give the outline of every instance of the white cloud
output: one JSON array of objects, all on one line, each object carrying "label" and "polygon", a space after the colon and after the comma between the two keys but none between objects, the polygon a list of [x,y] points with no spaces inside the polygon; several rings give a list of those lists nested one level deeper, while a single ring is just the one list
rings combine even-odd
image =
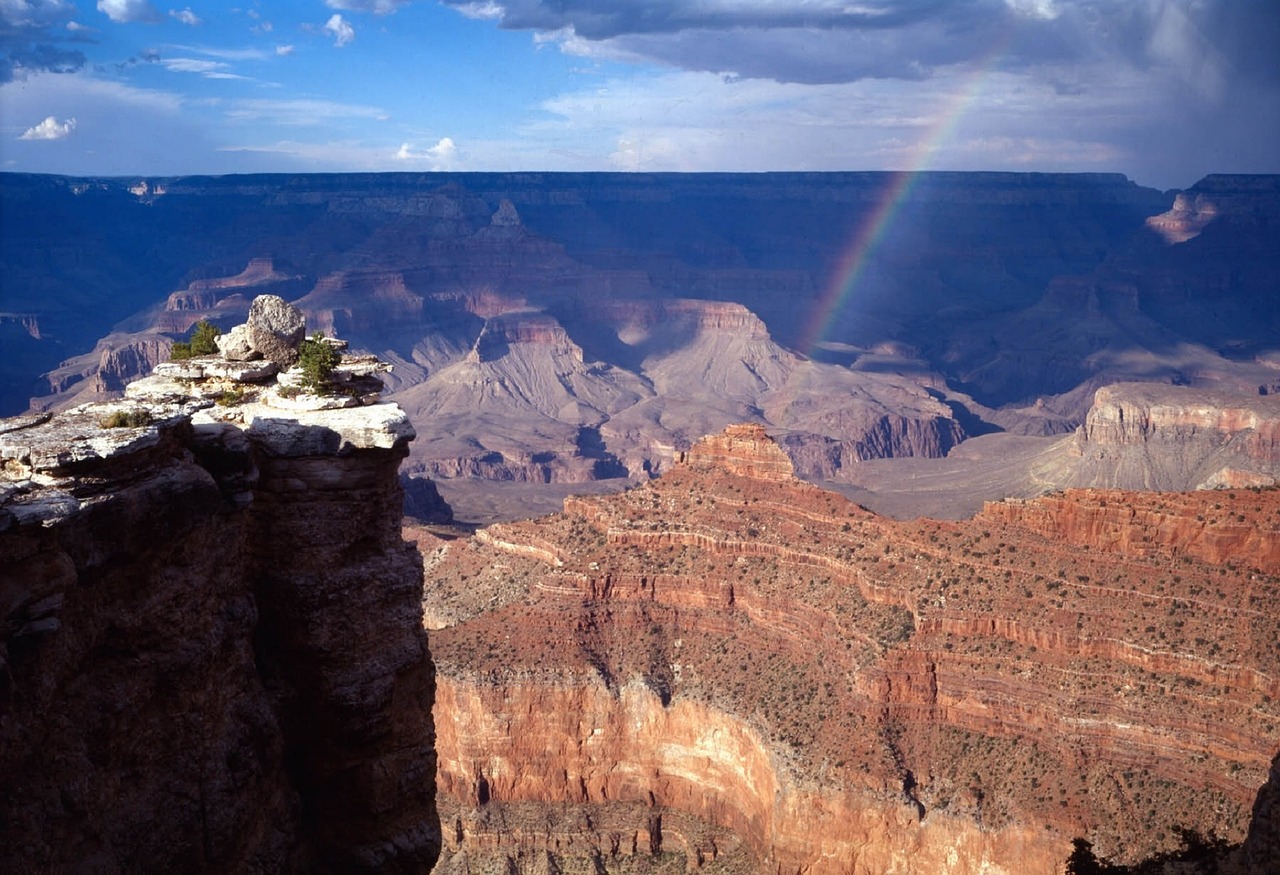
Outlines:
[{"label": "white cloud", "polygon": [[288,44],[290,45],[277,45],[275,50],[276,56],[287,56],[293,54],[295,50],[294,45]]},{"label": "white cloud", "polygon": [[195,26],[201,24],[202,20],[188,7],[180,11],[170,9],[168,15],[186,25]]},{"label": "white cloud", "polygon": [[335,13],[324,26],[324,30],[330,32],[334,38],[334,45],[341,48],[353,41],[355,37],[355,29],[339,14]]},{"label": "white cloud", "polygon": [[13,26],[24,27],[37,27],[46,25],[74,9],[72,5],[62,0],[0,0],[0,22]]},{"label": "white cloud", "polygon": [[457,168],[460,156],[455,142],[450,137],[443,137],[434,145],[420,152],[415,152],[412,146],[407,142],[402,144],[395,154],[396,160],[417,162],[427,164],[432,171],[442,171],[453,170]]},{"label": "white cloud", "polygon": [[234,102],[226,111],[227,118],[241,122],[267,121],[288,126],[307,127],[322,125],[337,119],[367,119],[378,120],[386,118],[386,111],[378,107],[314,99],[279,100],[271,99],[246,99]]},{"label": "white cloud", "polygon": [[[174,92],[139,88],[81,73],[72,74],[36,73],[21,81],[0,84],[0,130],[11,132],[12,142],[0,147],[0,154],[15,159],[22,172],[57,173],[76,175],[167,175],[231,172],[238,166],[210,147],[210,134],[221,134],[223,130],[202,124],[194,117],[198,106]],[[52,112],[57,120],[74,116],[78,125],[60,149],[47,142],[19,140],[17,136],[32,119],[40,119]]]},{"label": "white cloud", "polygon": [[505,13],[503,7],[493,0],[478,0],[478,2],[470,2],[457,7],[457,11],[466,17],[474,19],[488,20],[501,19]]},{"label": "white cloud", "polygon": [[1060,13],[1056,6],[1055,0],[1005,0],[1006,6],[1017,14],[1029,18],[1038,19],[1048,21],[1056,19]]},{"label": "white cloud", "polygon": [[95,32],[94,28],[81,24],[75,21],[69,21],[66,25],[66,29],[73,33],[84,33]]},{"label": "white cloud", "polygon": [[229,66],[225,62],[186,58],[167,58],[161,60],[161,64],[167,69],[176,72],[201,73],[207,73],[224,70]]},{"label": "white cloud", "polygon": [[70,135],[76,127],[76,120],[73,116],[60,123],[54,116],[49,116],[40,123],[26,130],[18,139],[25,140],[55,140],[62,139]]},{"label": "white cloud", "polygon": [[110,20],[117,23],[144,22],[154,23],[160,20],[159,11],[147,0],[97,0],[97,9],[108,16]]},{"label": "white cloud", "polygon": [[170,48],[182,51],[194,53],[229,61],[256,60],[264,60],[270,57],[269,53],[257,47],[240,49],[215,46],[185,45],[175,45]]},{"label": "white cloud", "polygon": [[378,15],[386,15],[394,12],[400,7],[406,4],[409,0],[326,0],[326,6],[333,9],[353,11],[372,12]]},{"label": "white cloud", "polygon": [[173,72],[190,73],[198,74],[208,79],[235,80],[246,80],[250,78],[228,71],[229,66],[226,62],[188,58],[168,58],[159,61],[165,68]]}]

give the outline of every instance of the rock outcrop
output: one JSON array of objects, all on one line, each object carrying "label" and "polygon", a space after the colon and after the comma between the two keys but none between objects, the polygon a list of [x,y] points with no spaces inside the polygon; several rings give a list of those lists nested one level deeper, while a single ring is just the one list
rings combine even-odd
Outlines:
[{"label": "rock outcrop", "polygon": [[676,461],[701,469],[717,469],[732,475],[766,481],[789,482],[795,480],[793,464],[776,442],[770,439],[762,426],[748,424],[730,425],[722,434],[709,436],[695,444],[689,451],[678,456]]},{"label": "rock outcrop", "polygon": [[[608,871],[627,871],[634,854],[682,856],[688,866],[717,865],[720,847],[749,855],[742,872],[1060,873],[1075,837],[1088,837],[1102,856],[1130,863],[1174,847],[1180,826],[1238,842],[1265,829],[1250,819],[1280,744],[1280,616],[1271,593],[1280,567],[1280,493],[1273,489],[1169,495],[1087,492],[991,506],[973,521],[893,523],[785,474],[784,456],[753,426],[709,439],[659,479],[615,496],[567,498],[563,515],[485,528],[470,540],[417,539],[431,580],[425,603],[440,678],[437,711],[441,800],[450,813],[448,845],[454,867],[496,865],[540,855],[567,869],[581,853]],[[614,818],[619,843],[607,853],[592,829],[569,830],[556,812],[578,811],[584,824]],[[684,818],[675,847],[646,845],[642,811],[666,824]]]},{"label": "rock outcrop", "polygon": [[433,668],[420,622],[421,562],[399,533],[403,497],[395,474],[414,432],[402,410],[384,403],[337,410],[294,411],[267,406],[262,382],[238,382],[227,362],[206,358],[197,377],[156,376],[131,385],[132,398],[5,422],[0,431],[0,868],[5,871],[190,872],[427,872],[437,858],[441,840],[434,800]]},{"label": "rock outcrop", "polygon": [[299,310],[277,296],[263,295],[255,298],[250,307],[246,327],[248,345],[263,357],[273,362],[282,369],[290,367],[298,360],[298,348],[305,335],[305,318]]},{"label": "rock outcrop", "polygon": [[1280,397],[1249,395],[1156,384],[1123,383],[1098,389],[1085,422],[1077,431],[1072,454],[1079,458],[1066,482],[1075,485],[1113,486],[1122,488],[1175,489],[1270,485],[1280,481]]}]

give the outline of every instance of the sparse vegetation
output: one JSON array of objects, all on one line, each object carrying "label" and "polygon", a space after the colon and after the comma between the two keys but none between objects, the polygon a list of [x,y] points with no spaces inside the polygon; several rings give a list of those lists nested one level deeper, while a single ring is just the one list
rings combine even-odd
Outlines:
[{"label": "sparse vegetation", "polygon": [[220,328],[205,320],[200,320],[193,328],[189,342],[176,342],[171,346],[170,361],[179,361],[189,359],[197,356],[210,355],[217,352],[216,338],[221,334]]},{"label": "sparse vegetation", "polygon": [[151,413],[146,410],[141,409],[128,411],[120,410],[103,417],[100,421],[101,428],[139,428],[150,424],[154,421]]},{"label": "sparse vegetation", "polygon": [[218,406],[225,407],[237,406],[245,401],[245,393],[243,388],[235,387],[224,391],[219,395],[216,402]]}]

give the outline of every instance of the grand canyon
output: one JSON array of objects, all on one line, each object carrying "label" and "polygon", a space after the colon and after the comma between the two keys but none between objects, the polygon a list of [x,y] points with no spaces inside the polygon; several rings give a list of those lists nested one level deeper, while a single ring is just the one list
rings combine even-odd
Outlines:
[{"label": "grand canyon", "polygon": [[[1219,872],[1268,872],[1280,857],[1280,309],[1276,295],[1280,177],[1211,175],[1185,191],[1158,192],[1108,174],[359,174],[120,179],[3,175],[2,334],[0,577],[0,777],[6,778],[0,864],[15,871],[232,871],[1061,873],[1081,840],[1115,866],[1193,866],[1173,859],[1184,846]],[[229,334],[267,300],[289,302],[308,329],[346,342],[336,402],[297,404],[288,369],[221,354],[166,362],[201,321]]]}]

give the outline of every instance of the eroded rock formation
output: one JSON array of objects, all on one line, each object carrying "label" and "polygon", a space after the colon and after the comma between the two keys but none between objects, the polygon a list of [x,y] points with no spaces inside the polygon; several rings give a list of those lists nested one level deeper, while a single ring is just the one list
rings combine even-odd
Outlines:
[{"label": "eroded rock formation", "polygon": [[1118,486],[1124,488],[1162,489],[1264,486],[1280,481],[1280,398],[1263,395],[1244,395],[1154,384],[1123,383],[1098,389],[1084,425],[1077,432],[1072,454],[1078,458],[1068,482],[1079,485]]},{"label": "eroded rock formation", "polygon": [[400,534],[402,494],[395,474],[414,432],[403,412],[387,403],[320,411],[286,410],[256,402],[265,387],[230,376],[227,362],[196,360],[197,377],[153,377],[131,386],[132,399],[3,422],[0,434],[0,868],[7,872],[61,871],[142,872],[429,871],[441,846],[434,797],[433,669],[420,623],[421,562]]},{"label": "eroded rock formation", "polygon": [[[692,866],[716,866],[720,848],[749,855],[745,872],[1059,873],[1076,835],[1088,837],[1103,856],[1131,862],[1176,845],[1177,826],[1241,842],[1280,743],[1280,615],[1273,603],[1280,565],[1280,492],[1268,489],[1165,495],[1097,491],[993,506],[971,521],[894,523],[786,475],[781,452],[754,428],[710,438],[662,478],[617,496],[567,499],[563,515],[487,528],[470,540],[417,539],[430,580],[424,608],[441,677],[438,710],[440,780],[452,865],[477,867],[542,854],[564,866],[583,853],[608,871],[626,871],[633,854],[678,853]],[[584,823],[612,817],[619,842],[608,851],[593,832],[565,828],[565,812],[580,812]],[[647,823],[686,818],[675,847],[644,848]]]}]

